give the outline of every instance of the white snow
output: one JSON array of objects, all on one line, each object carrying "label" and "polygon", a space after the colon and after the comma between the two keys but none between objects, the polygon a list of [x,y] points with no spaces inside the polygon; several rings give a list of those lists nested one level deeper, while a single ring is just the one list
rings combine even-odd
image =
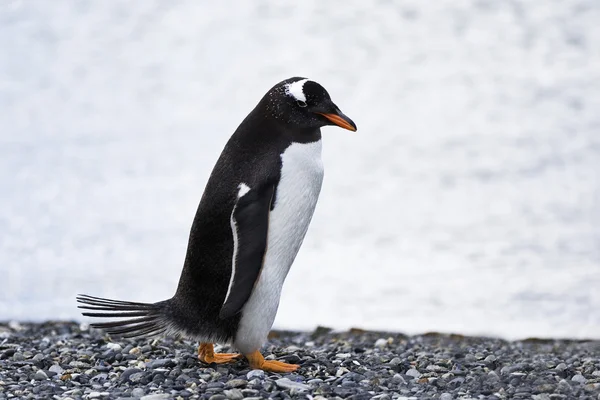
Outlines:
[{"label": "white snow", "polygon": [[138,301],[157,301],[173,295],[185,254],[190,225],[210,171],[227,139],[268,88],[290,76],[311,76],[328,90],[337,106],[359,125],[356,134],[332,127],[323,129],[324,162],[327,174],[312,225],[284,287],[276,328],[311,329],[318,325],[421,332],[434,331],[497,335],[509,338],[532,336],[600,337],[600,23],[600,2],[589,0],[492,2],[487,0],[378,2],[348,1],[343,6],[314,0],[293,3],[206,3],[184,0],[173,3],[137,2],[11,2],[0,14],[0,320],[79,318],[74,296],[80,293]]}]

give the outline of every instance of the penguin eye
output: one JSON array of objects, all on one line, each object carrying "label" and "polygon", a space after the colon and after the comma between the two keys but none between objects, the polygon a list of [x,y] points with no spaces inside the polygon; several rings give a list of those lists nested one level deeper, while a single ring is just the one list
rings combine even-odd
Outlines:
[{"label": "penguin eye", "polygon": [[296,102],[299,107],[303,108],[307,107],[307,106],[306,102],[299,100],[296,101]]}]

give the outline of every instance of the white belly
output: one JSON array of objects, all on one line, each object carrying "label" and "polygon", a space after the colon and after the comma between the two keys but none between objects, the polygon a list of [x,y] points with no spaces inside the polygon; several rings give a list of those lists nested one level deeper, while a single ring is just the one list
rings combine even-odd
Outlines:
[{"label": "white belly", "polygon": [[269,221],[267,249],[261,274],[248,301],[242,311],[242,316],[234,344],[242,353],[247,354],[259,349],[265,343],[275,318],[284,281],[302,243],[316,206],[323,179],[323,166],[321,156],[321,140],[317,142],[303,144],[295,142],[287,148],[282,155],[282,168],[280,181],[277,188],[275,206],[270,214]]}]

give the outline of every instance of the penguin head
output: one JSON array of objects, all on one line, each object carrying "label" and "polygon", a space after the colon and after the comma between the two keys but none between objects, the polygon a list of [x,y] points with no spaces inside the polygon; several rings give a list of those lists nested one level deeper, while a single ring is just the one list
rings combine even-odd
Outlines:
[{"label": "penguin head", "polygon": [[335,125],[353,131],[357,130],[355,123],[348,117],[334,104],[326,90],[317,82],[301,77],[294,77],[283,81],[273,87],[265,97],[269,99],[269,108],[276,119],[282,120],[287,124],[302,129],[314,129],[329,125]]}]

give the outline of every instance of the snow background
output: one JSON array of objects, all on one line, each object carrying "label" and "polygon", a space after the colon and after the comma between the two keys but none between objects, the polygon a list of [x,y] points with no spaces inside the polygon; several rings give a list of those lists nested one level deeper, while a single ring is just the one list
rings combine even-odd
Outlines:
[{"label": "snow background", "polygon": [[186,0],[168,2],[4,0],[0,8],[0,320],[83,319],[76,308],[75,293],[151,302],[170,297],[175,290],[185,253],[190,225],[209,173],[227,139],[270,86],[290,76],[308,76],[324,85],[340,108],[358,124],[358,133],[324,128],[325,182],[313,223],[285,286],[275,328],[309,329],[321,324],[340,329],[356,327],[417,333],[435,331],[508,337],[600,337],[600,1],[586,0],[496,2],[491,0],[393,1],[214,2]]}]

